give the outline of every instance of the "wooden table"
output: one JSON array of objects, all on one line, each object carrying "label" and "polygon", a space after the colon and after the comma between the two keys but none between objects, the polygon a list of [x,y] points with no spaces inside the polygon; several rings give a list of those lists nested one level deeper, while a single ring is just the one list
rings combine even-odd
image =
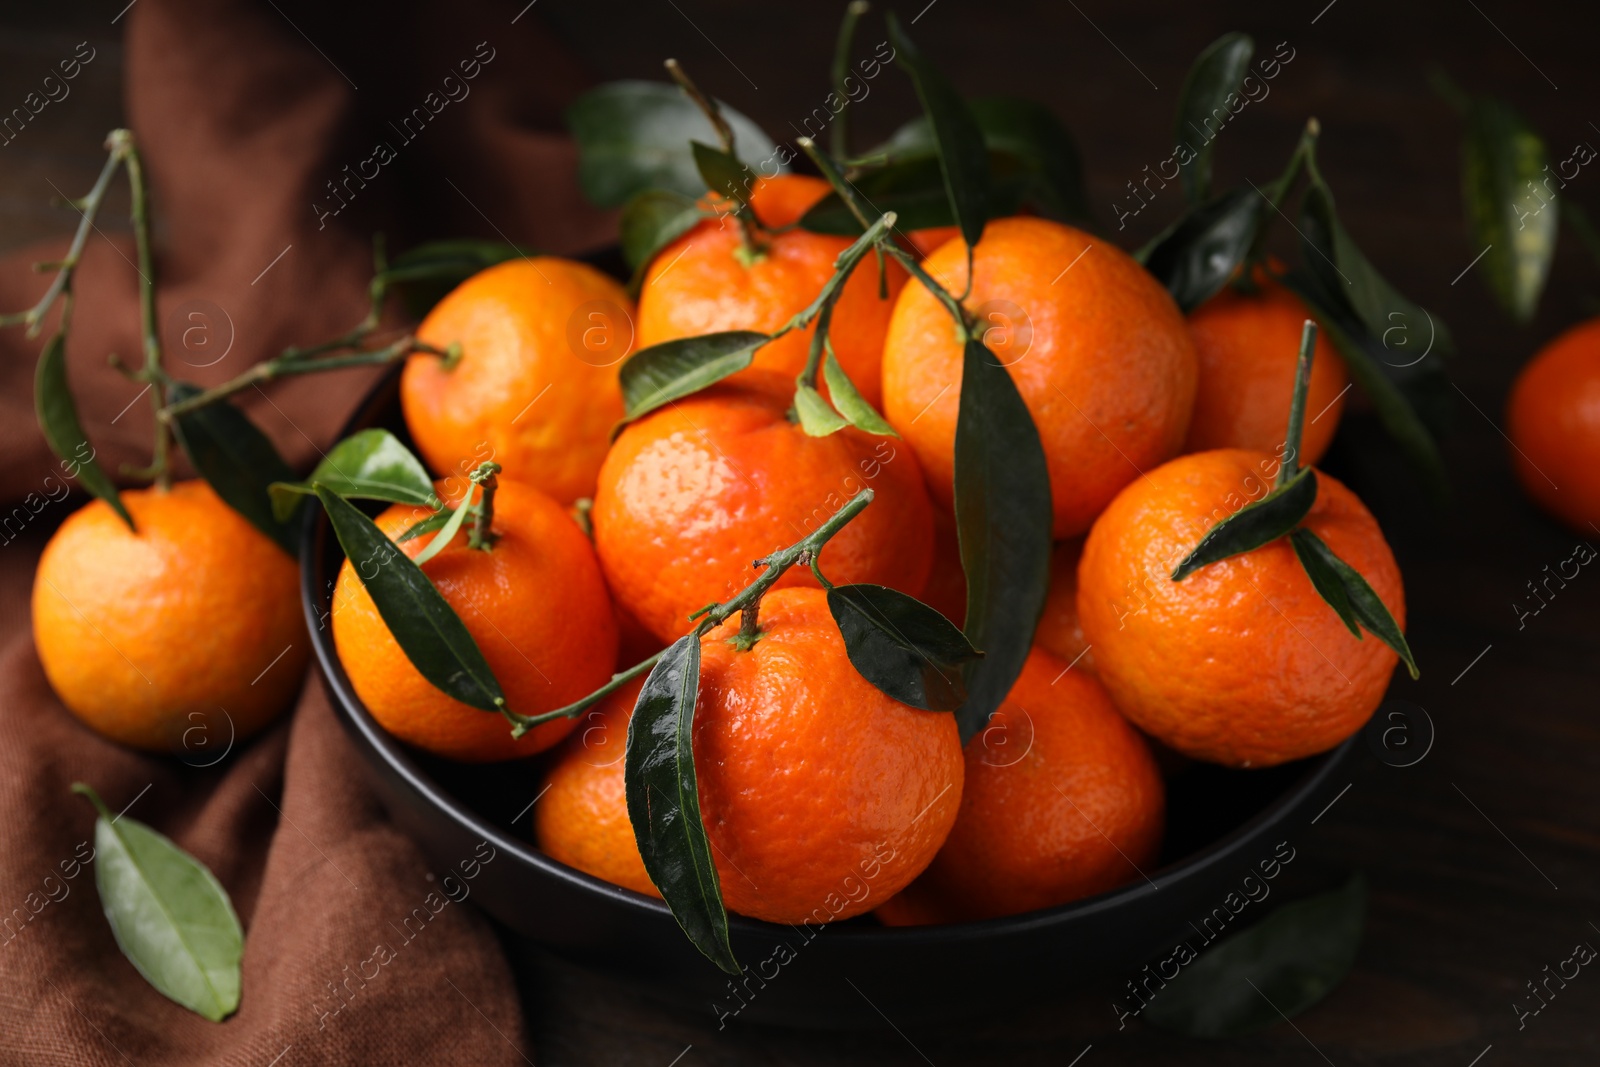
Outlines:
[{"label": "wooden table", "polygon": [[[1224,30],[1249,30],[1265,52],[1286,41],[1295,58],[1218,142],[1218,184],[1274,177],[1309,113],[1323,121],[1321,160],[1349,229],[1399,289],[1446,317],[1455,335],[1456,430],[1444,446],[1456,488],[1452,506],[1428,510],[1395,455],[1366,444],[1372,420],[1349,416],[1329,465],[1359,487],[1384,525],[1405,570],[1410,634],[1424,677],[1392,692],[1426,708],[1438,734],[1419,764],[1397,769],[1364,757],[1351,787],[1305,836],[1301,850],[1327,869],[1363,869],[1372,889],[1368,931],[1355,972],[1331,997],[1299,1018],[1248,1039],[1213,1044],[1179,1039],[1136,1025],[1118,1033],[1107,990],[1038,1017],[1007,1018],[955,1035],[883,1027],[860,1035],[777,1030],[736,1022],[719,1033],[711,1011],[685,1017],[554,961],[526,976],[527,1008],[543,1063],[640,1065],[1081,1063],[1356,1064],[1592,1064],[1600,1053],[1600,977],[1583,974],[1519,1031],[1512,1005],[1528,981],[1584,940],[1600,946],[1599,728],[1589,702],[1600,687],[1600,577],[1582,574],[1521,628],[1515,607],[1544,568],[1568,557],[1577,538],[1534,511],[1514,485],[1500,428],[1508,382],[1537,346],[1593,309],[1583,294],[1600,291],[1600,268],[1564,233],[1552,286],[1533,325],[1516,329],[1490,305],[1461,216],[1456,116],[1428,88],[1427,71],[1438,65],[1470,88],[1509,97],[1564,155],[1577,140],[1600,141],[1592,14],[1588,6],[1476,0],[1412,4],[1311,0],[1260,10],[1244,3],[1112,5],[1100,0],[1049,6],[934,0],[915,23],[915,37],[967,92],[1021,94],[1050,102],[1076,133],[1089,170],[1091,201],[1109,229],[1123,184],[1166,157],[1176,93],[1192,55]],[[710,89],[784,138],[822,99],[837,10],[791,2],[757,8],[724,0],[642,4],[548,0],[535,10],[601,78],[657,76],[659,59],[673,53]],[[0,178],[0,213],[6,245],[55,228],[25,216],[47,194],[42,168],[73,165],[72,133],[57,125],[54,141],[26,147]],[[73,111],[81,143],[115,121],[115,40]],[[858,117],[864,144],[891,129],[914,106],[902,78],[886,72]],[[0,54],[22,58],[76,33],[69,12],[10,22]],[[1117,237],[1132,248],[1170,218],[1179,200],[1174,187]],[[1582,171],[1568,192],[1580,202],[1600,206],[1600,172]],[[0,89],[27,79],[9,62]],[[861,41],[868,51],[882,36],[869,22]],[[92,150],[74,165],[97,166]]]}]

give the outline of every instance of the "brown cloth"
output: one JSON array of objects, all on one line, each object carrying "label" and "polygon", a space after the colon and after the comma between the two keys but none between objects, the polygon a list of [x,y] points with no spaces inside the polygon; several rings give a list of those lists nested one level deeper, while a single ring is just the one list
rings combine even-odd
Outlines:
[{"label": "brown cloth", "polygon": [[[0,332],[0,515],[19,514],[0,537],[0,1064],[513,1064],[533,1061],[511,974],[484,916],[459,903],[438,907],[441,874],[390,823],[363,783],[363,767],[313,678],[290,716],[208,768],[219,747],[164,759],[124,750],[82,728],[51,693],[34,652],[27,603],[38,554],[48,534],[83,498],[59,500],[61,479],[31,414],[31,374],[43,340]],[[224,381],[287,345],[328,340],[361,320],[371,268],[371,233],[382,228],[394,249],[436,237],[479,236],[560,253],[605,243],[608,221],[583,204],[559,114],[583,80],[520,7],[481,0],[373,5],[247,0],[138,0],[126,14],[126,109],[152,177],[158,223],[159,314],[171,372],[206,385]],[[162,830],[212,869],[230,893],[246,930],[241,1008],[227,1022],[210,1023],[157,994],[118,952],[93,885],[91,808],[68,790],[75,779],[92,783],[110,806]],[[88,433],[106,469],[149,461],[149,398],[105,365],[109,352],[135,359],[140,350],[133,245],[115,219],[103,218],[80,270],[68,368]],[[240,396],[241,404],[300,470],[315,460],[374,375],[369,369],[294,379]],[[61,257],[63,241],[0,262],[0,311],[31,307],[49,281],[29,264]],[[381,944],[394,955],[381,967],[370,961]],[[405,923],[422,906],[432,918]]]}]

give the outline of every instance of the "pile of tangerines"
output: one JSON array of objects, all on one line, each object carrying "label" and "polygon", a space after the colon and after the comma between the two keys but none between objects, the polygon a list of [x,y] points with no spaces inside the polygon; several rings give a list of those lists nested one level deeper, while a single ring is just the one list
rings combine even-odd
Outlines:
[{"label": "pile of tangerines", "polygon": [[[639,785],[627,782],[630,719],[684,680],[661,650],[697,641],[687,811],[704,824],[712,881],[729,911],[790,924],[873,912],[886,924],[942,923],[1014,914],[1095,895],[1137,878],[1156,862],[1164,831],[1164,772],[1192,759],[1256,769],[1323,753],[1358,731],[1381,700],[1404,647],[1401,574],[1373,516],[1343,484],[1311,469],[1335,434],[1348,381],[1340,354],[1304,326],[1315,316],[1260,257],[1187,315],[1140,261],[1093,232],[1031,214],[990,218],[974,243],[952,228],[899,233],[886,218],[860,242],[795,225],[833,190],[824,178],[785,173],[700,202],[701,220],[652,255],[636,293],[586,263],[550,256],[510,259],[466,279],[425,317],[399,383],[405,426],[436,481],[437,502],[392,504],[375,522],[458,616],[522,726],[449,694],[416,665],[369,587],[385,560],[347,559],[333,595],[331,628],[345,671],[372,716],[401,741],[444,758],[481,763],[541,755],[532,833],[549,856],[621,887],[661,895],[642,852]],[[197,481],[123,494],[132,529],[102,500],[66,521],[41,559],[33,609],[40,661],[64,704],[95,729],[130,746],[170,751],[189,716],[224,707],[241,736],[260,728],[293,694],[309,643],[298,615],[295,565],[281,548]],[[1052,552],[1033,644],[1005,699],[965,746],[950,708],[907,703],[852,655],[834,597],[839,589],[881,587],[927,602],[953,634],[968,611],[954,489],[965,345],[975,338],[1002,364],[1034,425],[1047,472]],[[629,364],[691,339],[740,331],[782,336],[756,348],[748,366],[636,412],[623,395]],[[804,542],[865,492],[870,501],[751,597],[739,598],[784,548]],[[807,426],[797,380],[849,417]],[[869,870],[870,891],[835,908],[842,879]],[[988,307],[1021,309],[1027,336],[983,318]],[[908,661],[939,642],[905,634]]]}]

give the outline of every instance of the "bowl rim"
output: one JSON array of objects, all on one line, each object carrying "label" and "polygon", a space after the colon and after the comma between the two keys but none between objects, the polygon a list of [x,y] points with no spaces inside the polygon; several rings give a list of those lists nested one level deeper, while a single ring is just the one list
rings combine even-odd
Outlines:
[{"label": "bowl rim", "polygon": [[[302,520],[299,555],[302,607],[317,664],[333,697],[362,738],[409,787],[460,828],[546,876],[661,922],[677,924],[663,900],[629,890],[568,866],[487,821],[442,786],[416,761],[410,750],[377,722],[355,691],[334,647],[331,624],[324,628],[322,553],[330,528],[324,509],[309,505]],[[925,946],[955,945],[992,940],[998,933],[1013,937],[1039,929],[1079,923],[1144,900],[1213,868],[1230,862],[1273,827],[1292,821],[1308,798],[1315,797],[1351,759],[1360,731],[1334,748],[1308,758],[1305,772],[1262,809],[1227,833],[1203,847],[1117,888],[1061,905],[1015,915],[946,924],[894,927],[832,922],[830,938],[846,938],[868,948],[918,941]],[[340,429],[338,440],[372,425],[376,410],[388,402],[404,366],[392,367],[372,384]],[[791,928],[729,912],[729,933],[771,939]]]}]

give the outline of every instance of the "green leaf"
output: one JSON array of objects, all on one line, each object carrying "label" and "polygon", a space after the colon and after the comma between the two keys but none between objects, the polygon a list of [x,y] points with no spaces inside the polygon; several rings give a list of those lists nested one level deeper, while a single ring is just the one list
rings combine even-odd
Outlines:
[{"label": "green leaf", "polygon": [[669,341],[640,350],[627,359],[620,370],[620,380],[625,406],[624,422],[630,421],[670,402],[690,395],[750,366],[756,350],[771,340],[768,334],[751,331],[728,331]]},{"label": "green leaf", "polygon": [[335,445],[318,464],[306,481],[273,483],[268,490],[275,518],[282,522],[292,516],[301,496],[313,495],[312,482],[323,484],[346,499],[359,498],[420,505],[435,508],[440,506],[428,474],[419,459],[388,430],[368,429],[356,433]]},{"label": "green leaf", "polygon": [[1053,520],[1049,474],[1036,426],[1012,379],[997,357],[976,338],[965,344],[954,460],[954,498],[961,559],[967,582],[967,614],[963,630],[973,647],[985,650],[983,659],[966,664],[967,700],[956,713],[963,744],[982,729],[1009,692],[1027,658],[1048,587]]},{"label": "green leaf", "polygon": [[451,509],[444,509],[442,507],[434,514],[414,524],[401,533],[395,540],[397,544],[402,544],[414,539],[439,531],[453,519],[455,512]]},{"label": "green leaf", "polygon": [[[1188,72],[1181,90],[1176,118],[1175,137],[1178,144],[1198,142],[1200,146],[1188,162],[1180,165],[1182,183],[1190,204],[1199,203],[1210,196],[1213,151],[1217,132],[1234,114],[1226,105],[1227,97],[1237,95],[1248,72],[1254,48],[1253,39],[1244,33],[1231,32],[1220,37],[1201,52]],[[1215,130],[1208,132],[1206,124],[1220,110],[1222,119]]]},{"label": "green leaf", "polygon": [[[1036,101],[1007,97],[987,97],[968,100],[969,109],[980,130],[990,155],[991,182],[1014,175],[1023,179],[1011,194],[1010,214],[1023,199],[1038,205],[1046,214],[1069,221],[1089,222],[1092,218],[1084,190],[1081,157],[1073,137],[1050,108]],[[891,139],[869,155],[885,154],[893,161],[882,169],[892,170],[903,165],[937,159],[937,149],[927,116],[918,116],[898,129]],[[991,192],[989,218],[998,217],[997,197]],[[946,218],[931,225],[949,225],[952,221],[946,200]]]},{"label": "green leaf", "polygon": [[698,693],[701,648],[699,635],[692,633],[675,641],[663,654],[644,682],[628,729],[624,765],[627,810],[646,871],[689,939],[706,957],[727,973],[738,975],[742,971],[732,952],[724,904],[698,797],[693,748],[693,719]]},{"label": "green leaf", "polygon": [[880,585],[856,584],[831,587],[827,594],[829,607],[844,641],[848,657],[858,673],[887,696],[911,706],[930,711],[954,711],[968,699],[962,665],[982,657],[955,625],[933,608],[908,595]]},{"label": "green leaf", "polygon": [[106,502],[133,531],[134,523],[126,509],[114,484],[98,463],[81,424],[67,378],[65,356],[65,333],[59,332],[50,337],[40,355],[35,374],[35,410],[39,425],[49,447],[66,468],[75,468],[79,483],[94,496]]},{"label": "green leaf", "polygon": [[931,64],[901,28],[898,18],[892,12],[887,15],[888,32],[896,54],[896,63],[911,76],[934,137],[949,202],[962,234],[969,246],[977,245],[988,217],[989,187],[989,162],[983,135],[966,103],[939,71]]},{"label": "green leaf", "polygon": [[[1373,338],[1353,311],[1334,294],[1328,292],[1320,277],[1296,271],[1279,279],[1310,306],[1322,330],[1338,350],[1354,383],[1370,398],[1383,427],[1422,478],[1432,498],[1439,503],[1449,496],[1449,481],[1438,446],[1413,401],[1396,380],[1401,372],[1377,353],[1387,353],[1379,338]],[[1442,361],[1406,356],[1415,389],[1427,388],[1428,379],[1443,379]]]},{"label": "green leaf", "polygon": [[316,485],[316,493],[326,510],[336,537],[392,635],[409,660],[430,683],[450,697],[483,711],[498,711],[505,705],[504,693],[464,623],[419,567],[392,543],[372,520],[325,486]]},{"label": "green leaf", "polygon": [[1280,489],[1275,489],[1261,500],[1248,505],[1214,525],[1172,572],[1171,580],[1180,581],[1196,570],[1213,563],[1260,548],[1289,533],[1309,512],[1317,497],[1318,487],[1314,469],[1305,467]]},{"label": "green leaf", "polygon": [[1291,532],[1289,538],[1299,560],[1319,595],[1338,615],[1352,634],[1359,640],[1363,636],[1340,573],[1327,562],[1311,543],[1316,537],[1309,530],[1300,529]]},{"label": "green leaf", "polygon": [[814,437],[828,436],[846,427],[850,423],[832,408],[815,389],[807,385],[801,384],[796,387],[794,398],[794,407],[804,433]]},{"label": "green leaf", "polygon": [[[873,211],[883,215],[891,211],[897,214],[896,229],[901,232],[956,224],[941,165],[935,156],[896,162],[867,171],[852,181],[852,186]],[[799,222],[807,231],[837,236],[859,236],[864,229],[837,193],[830,193],[809,209]],[[1016,213],[1030,179],[1025,175],[1017,174],[990,183],[986,217],[1000,217]]]},{"label": "green leaf", "polygon": [[1199,956],[1162,987],[1140,1014],[1154,1026],[1189,1036],[1215,1038],[1239,1036],[1273,1026],[1312,1007],[1336,987],[1353,966],[1363,935],[1367,896],[1365,879],[1358,874],[1340,889],[1281,906],[1257,924],[1201,950]]},{"label": "green leaf", "polygon": [[823,362],[823,375],[834,407],[849,423],[866,432],[882,436],[899,437],[897,431],[860,394],[837,360],[830,346]]},{"label": "green leaf", "polygon": [[[1477,247],[1489,246],[1481,261],[1491,292],[1502,307],[1520,321],[1531,320],[1551,267],[1558,233],[1559,207],[1546,170],[1549,160],[1544,142],[1515,109],[1503,100],[1477,97],[1468,108],[1462,155],[1462,183],[1468,223]],[[1543,178],[1544,193],[1535,191]]]},{"label": "green leaf", "polygon": [[419,568],[439,553],[454,539],[468,514],[474,511],[472,502],[474,494],[471,487],[458,506],[451,510],[448,518],[433,538],[411,561]]},{"label": "green leaf", "polygon": [[748,208],[750,194],[756,179],[751,170],[732,154],[694,140],[691,147],[694,160],[708,190],[736,202],[743,208]]},{"label": "green leaf", "polygon": [[1331,295],[1348,306],[1373,336],[1381,337],[1393,329],[1416,330],[1420,336],[1425,322],[1441,354],[1454,351],[1453,342],[1441,321],[1397,292],[1370,263],[1338,219],[1330,188],[1315,177],[1303,200],[1301,220],[1303,259]]},{"label": "green leaf", "polygon": [[[695,104],[673,84],[643,81],[621,81],[604,84],[580,96],[566,111],[566,120],[580,151],[579,182],[584,193],[597,207],[617,207],[644,189],[659,188],[698,198],[706,189],[689,146],[691,140],[713,140],[716,132]],[[719,102],[720,112],[734,130],[740,160],[768,177],[786,170],[774,144],[751,120]]]},{"label": "green leaf", "polygon": [[693,199],[668,190],[648,189],[633,196],[623,208],[619,222],[622,253],[627,264],[640,275],[660,250],[694,227],[703,218]]},{"label": "green leaf", "polygon": [[534,254],[504,242],[473,239],[450,239],[424,243],[409,250],[394,259],[381,274],[392,290],[398,292],[410,316],[420,319],[461,282],[487,268],[509,260]]},{"label": "green leaf", "polygon": [[[1361,625],[1395,651],[1406,665],[1412,679],[1419,678],[1419,671],[1405,637],[1386,606],[1363,576],[1336,555],[1322,540],[1309,530],[1296,531],[1303,535],[1295,546],[1303,564],[1307,555],[1316,557],[1319,562],[1316,571],[1306,565],[1307,572],[1320,593],[1323,589],[1318,578],[1331,571],[1339,580],[1349,611]],[[1346,617],[1336,597],[1327,601],[1344,618]]]},{"label": "green leaf", "polygon": [[1177,222],[1140,251],[1138,257],[1154,277],[1164,285],[1185,313],[1205,302],[1229,281],[1244,261],[1260,225],[1266,203],[1254,189],[1235,189],[1189,209]]},{"label": "green leaf", "polygon": [[[228,505],[292,556],[297,549],[291,514],[279,520],[269,491],[272,484],[292,482],[293,473],[272,444],[243,412],[225,400],[193,410],[172,420],[173,434],[196,470]],[[202,390],[188,383],[174,382],[168,390],[167,403],[172,404],[198,394]]]},{"label": "green leaf", "polygon": [[237,1010],[241,991],[242,928],[226,891],[210,871],[166,837],[130,817],[112,815],[92,788],[80,781],[71,788],[91,801],[98,813],[95,828],[95,880],[102,907],[120,951],[139,972],[162,995],[212,1021],[220,1021]]}]

